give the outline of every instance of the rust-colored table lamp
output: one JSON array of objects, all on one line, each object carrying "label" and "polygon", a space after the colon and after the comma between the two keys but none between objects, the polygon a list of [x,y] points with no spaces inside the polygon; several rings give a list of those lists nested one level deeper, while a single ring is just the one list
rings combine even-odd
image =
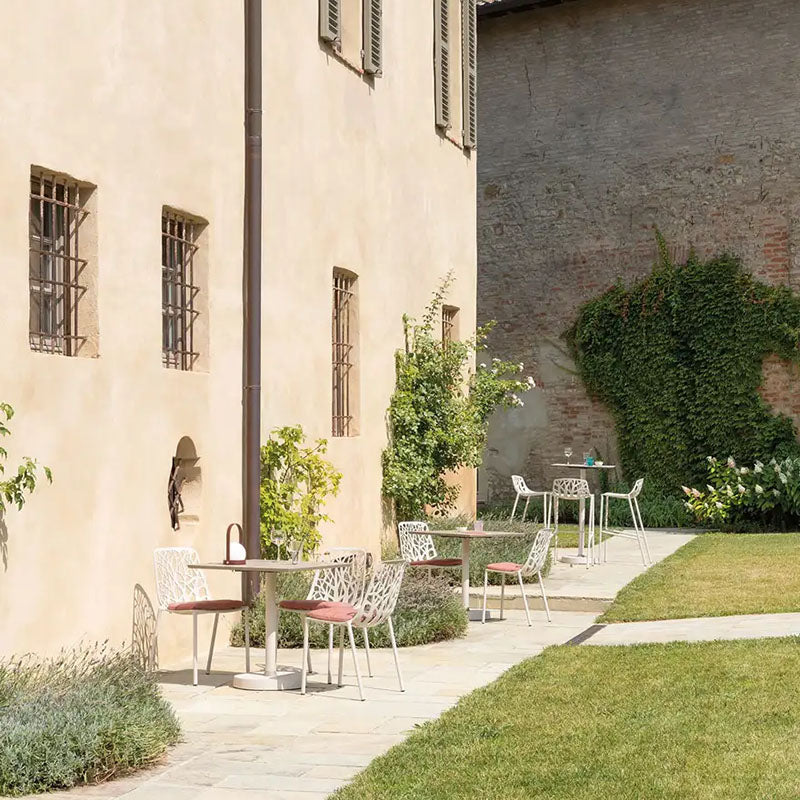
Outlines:
[{"label": "rust-colored table lamp", "polygon": [[[244,565],[246,562],[246,550],[241,541],[243,534],[243,528],[237,523],[231,523],[228,527],[226,533],[226,544],[224,564],[229,565]],[[231,542],[231,531],[234,527],[238,529],[239,541]]]}]

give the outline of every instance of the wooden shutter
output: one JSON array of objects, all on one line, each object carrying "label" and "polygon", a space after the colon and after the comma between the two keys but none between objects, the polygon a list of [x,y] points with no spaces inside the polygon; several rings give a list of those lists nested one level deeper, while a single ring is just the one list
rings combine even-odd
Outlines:
[{"label": "wooden shutter", "polygon": [[476,0],[462,0],[462,94],[463,120],[462,127],[464,148],[475,148],[477,137],[477,91],[476,78],[477,56],[476,5]]},{"label": "wooden shutter", "polygon": [[362,13],[363,19],[363,46],[364,50],[363,61],[364,72],[378,76],[382,75],[382,0],[364,0]]},{"label": "wooden shutter", "polygon": [[341,0],[319,0],[319,6],[320,38],[339,47],[341,39]]},{"label": "wooden shutter", "polygon": [[446,131],[450,126],[450,62],[449,35],[450,31],[449,18],[449,0],[434,0],[434,81],[435,103],[435,124]]}]

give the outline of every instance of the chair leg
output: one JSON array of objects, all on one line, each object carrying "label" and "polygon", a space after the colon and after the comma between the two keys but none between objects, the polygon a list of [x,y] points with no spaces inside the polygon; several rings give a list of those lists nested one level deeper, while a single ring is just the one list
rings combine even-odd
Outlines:
[{"label": "chair leg", "polygon": [[587,561],[586,563],[587,569],[594,563],[595,551],[595,502],[594,495],[590,496],[589,509],[588,534],[588,544]]},{"label": "chair leg", "polygon": [[303,653],[301,679],[301,694],[306,695],[307,671],[307,658],[309,650],[309,621],[307,616],[303,614]]},{"label": "chair leg", "polygon": [[543,516],[544,520],[545,528],[549,529],[550,525],[552,509],[552,501],[549,495],[546,492],[543,496]]},{"label": "chair leg", "polygon": [[553,561],[555,562],[558,558],[557,554],[558,546],[558,510],[559,512],[558,498],[556,497],[551,500],[551,513],[553,516],[554,527],[553,532]]},{"label": "chair leg", "polygon": [[362,629],[365,645],[366,658],[368,673],[368,677],[372,678],[373,676],[371,667],[370,650],[368,630],[366,627]]},{"label": "chair leg", "polygon": [[488,570],[485,570],[484,585],[483,595],[482,618],[482,624],[485,624],[486,616],[487,597],[488,581]]},{"label": "chair leg", "polygon": [[541,572],[538,572],[538,579],[548,622],[552,621],[548,602],[544,586],[542,577]]},{"label": "chair leg", "polygon": [[197,612],[193,612],[192,616],[193,620],[193,685],[198,686],[198,617]]},{"label": "chair leg", "polygon": [[524,588],[522,571],[517,572],[524,605],[527,620],[529,627],[532,625],[526,596]]},{"label": "chair leg", "polygon": [[365,700],[356,649],[353,630],[351,622],[347,621],[347,625],[348,635],[353,656],[354,666],[358,686],[359,690],[360,698],[363,702]]},{"label": "chair leg", "polygon": [[398,680],[401,692],[405,692],[399,661],[398,651],[397,647],[392,618],[389,617],[388,622],[391,642]]},{"label": "chair leg", "polygon": [[640,509],[638,502],[638,498],[634,498],[633,501],[639,520],[639,530],[641,538],[644,543],[647,556],[648,563],[652,565],[652,558],[649,549],[649,545],[646,536]]},{"label": "chair leg", "polygon": [[343,670],[344,648],[344,628],[340,628],[339,645],[339,653],[338,676],[338,686],[342,688],[343,682]]},{"label": "chair leg", "polygon": [[246,672],[250,672],[251,665],[250,662],[250,641],[249,618],[249,610],[245,610],[244,617],[245,654],[245,660]]},{"label": "chair leg", "polygon": [[641,535],[639,529],[638,519],[633,505],[633,501],[629,496],[628,502],[633,522],[637,542],[639,546],[641,557],[644,565],[647,566],[647,561]]},{"label": "chair leg", "polygon": [[505,579],[505,573],[501,573],[501,583],[500,606],[500,620],[504,620],[504,601]]},{"label": "chair leg", "polygon": [[310,645],[307,651],[306,657],[307,665],[307,669],[309,674],[313,674],[312,662],[311,660]]},{"label": "chair leg", "polygon": [[522,517],[521,521],[524,523],[529,505],[530,499],[530,497],[527,497],[526,500],[522,515]]},{"label": "chair leg", "polygon": [[328,684],[332,685],[332,657],[334,645],[334,626],[329,624],[328,649]]},{"label": "chair leg", "polygon": [[[604,515],[604,521],[606,530],[610,529],[609,528],[609,510],[610,498],[606,498],[605,504]],[[604,562],[607,562],[607,550],[608,536],[607,537],[604,545],[603,556]]]},{"label": "chair leg", "polygon": [[213,654],[219,618],[219,613],[215,613],[211,639],[208,656],[206,670],[206,674],[210,674]]},{"label": "chair leg", "polygon": [[519,494],[517,494],[513,506],[510,518],[510,521],[513,521],[517,507],[519,499]]}]

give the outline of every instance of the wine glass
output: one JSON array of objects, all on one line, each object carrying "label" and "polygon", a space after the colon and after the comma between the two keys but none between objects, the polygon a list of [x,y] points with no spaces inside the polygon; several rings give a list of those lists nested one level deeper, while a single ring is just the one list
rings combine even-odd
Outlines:
[{"label": "wine glass", "polygon": [[297,564],[303,548],[303,542],[298,538],[292,537],[288,544],[292,564]]},{"label": "wine glass", "polygon": [[276,545],[277,549],[277,560],[281,561],[280,557],[281,551],[281,546],[285,541],[286,537],[284,531],[279,529],[275,529],[272,534],[272,542]]},{"label": "wine glass", "polygon": [[572,447],[570,446],[566,446],[564,450],[564,454],[567,459],[567,463],[570,463],[570,459],[573,453]]}]

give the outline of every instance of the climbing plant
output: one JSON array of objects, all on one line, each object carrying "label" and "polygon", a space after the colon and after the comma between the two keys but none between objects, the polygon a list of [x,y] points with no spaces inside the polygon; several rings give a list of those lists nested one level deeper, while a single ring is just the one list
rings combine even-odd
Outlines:
[{"label": "climbing plant", "polygon": [[534,387],[533,377],[522,378],[523,364],[493,359],[490,364],[481,363],[474,369],[470,366],[475,352],[484,349],[490,326],[483,327],[469,340],[443,342],[438,333],[441,307],[451,280],[449,275],[436,292],[421,321],[404,316],[405,347],[395,355],[396,385],[388,411],[389,444],[383,454],[383,494],[393,502],[398,519],[416,519],[427,509],[443,513],[453,509],[460,487],[446,480],[446,475],[464,467],[480,466],[490,416],[499,407],[523,406],[520,394]]},{"label": "climbing plant", "polygon": [[627,476],[645,475],[655,484],[669,490],[703,481],[709,455],[747,463],[800,453],[793,424],[787,416],[773,413],[759,393],[764,358],[770,354],[797,361],[800,354],[800,299],[787,288],[765,285],[746,272],[737,258],[728,254],[701,261],[692,253],[685,264],[677,265],[671,262],[663,238],[658,234],[659,259],[651,275],[629,287],[618,284],[583,306],[573,327],[567,334],[580,374],[589,392],[609,407],[615,419],[622,467]]}]

